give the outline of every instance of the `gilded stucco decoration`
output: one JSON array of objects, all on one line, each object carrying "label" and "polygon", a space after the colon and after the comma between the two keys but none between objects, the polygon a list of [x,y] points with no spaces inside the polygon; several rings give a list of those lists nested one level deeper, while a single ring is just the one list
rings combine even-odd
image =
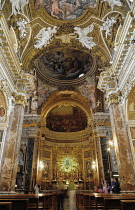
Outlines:
[{"label": "gilded stucco decoration", "polygon": [[[76,106],[80,108],[86,113],[88,121],[87,122],[89,126],[90,122],[90,119],[89,121],[90,116],[92,116],[90,105],[88,104],[86,99],[82,96],[81,95],[79,92],[70,90],[64,90],[62,91],[55,91],[50,94],[50,96],[43,105],[41,115],[46,118],[47,114],[55,107],[67,104],[73,106],[77,107]],[[55,100],[55,105],[54,103]]]},{"label": "gilded stucco decoration", "polygon": [[[45,0],[42,1],[38,0],[37,1],[29,0],[16,1],[8,0],[8,4],[2,3],[2,8],[9,22],[9,27],[13,27],[14,30],[19,41],[18,52],[19,58],[24,68],[28,71],[28,67],[31,68],[33,61],[38,59],[41,54],[42,48],[47,48],[48,53],[51,50],[57,51],[58,47],[63,48],[78,50],[87,53],[92,56],[95,55],[99,55],[100,51],[102,52],[102,62],[108,62],[110,58],[113,51],[114,43],[114,39],[116,35],[117,30],[120,24],[122,25],[123,21],[122,19],[125,15],[127,11],[127,2],[115,1],[112,2],[108,1],[91,0],[84,2],[77,0],[73,2],[72,0],[67,2],[59,1],[49,2]],[[44,33],[48,35],[48,39],[43,40],[43,35]],[[110,25],[110,21],[114,19],[117,21],[112,25],[114,26]],[[101,32],[101,28],[103,25],[107,28]],[[109,26],[106,26],[107,20],[109,24]],[[89,31],[87,31],[88,28],[93,28]],[[40,75],[42,79],[43,75]]]},{"label": "gilded stucco decoration", "polygon": [[[49,142],[62,143],[81,143],[91,141],[92,144],[94,135],[93,130],[93,125],[92,114],[91,110],[90,105],[87,101],[79,92],[71,90],[65,90],[61,91],[55,91],[50,94],[50,96],[45,102],[42,107],[42,111],[41,113],[42,117],[40,121],[41,123],[40,129],[40,133],[39,137],[45,141]],[[53,119],[54,115],[59,118],[57,119]],[[75,118],[71,120],[72,116]],[[83,122],[81,127],[81,122]],[[74,110],[76,110],[75,112],[74,114]],[[80,125],[79,127],[76,126]],[[64,114],[64,119],[63,117]]]},{"label": "gilded stucco decoration", "polygon": [[82,177],[82,170],[81,170],[83,167],[82,154],[82,150],[81,146],[73,147],[68,145],[63,147],[61,146],[55,147],[55,145],[52,149],[53,153],[53,160],[52,164],[53,168],[53,175],[54,179],[55,179],[60,176],[64,177],[65,178],[69,178],[70,176],[74,176],[74,178],[79,178],[79,176]]}]

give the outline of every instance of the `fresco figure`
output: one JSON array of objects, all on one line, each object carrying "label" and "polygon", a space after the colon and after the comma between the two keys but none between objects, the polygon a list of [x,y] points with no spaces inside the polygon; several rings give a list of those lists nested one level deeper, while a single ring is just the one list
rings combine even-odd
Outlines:
[{"label": "fresco figure", "polygon": [[[39,62],[35,62],[36,67],[41,69],[41,71],[44,71],[46,75],[50,76],[57,79],[63,80],[67,80],[74,79],[78,78],[81,73],[85,74],[92,68],[93,60],[91,56],[87,54],[82,54],[81,51],[75,50],[70,50],[64,49],[66,50],[58,50],[54,52],[48,53],[46,53],[43,57],[42,55],[38,61]],[[41,42],[41,45],[37,42],[35,47],[37,48],[42,47],[44,42]],[[68,54],[68,58],[67,56]]]},{"label": "fresco figure", "polygon": [[51,15],[52,17],[63,20],[67,20],[74,19],[82,15],[86,8],[90,7],[91,8],[95,8],[97,3],[96,4],[96,0],[36,0],[35,3],[35,9],[40,9],[38,8],[44,7],[46,9],[47,13]]},{"label": "fresco figure", "polygon": [[61,11],[62,13],[62,19],[64,19],[64,11],[63,10],[59,8],[59,1],[58,0],[54,0],[52,1],[51,12],[51,16],[56,17],[58,20],[59,18],[59,16],[58,16]]}]

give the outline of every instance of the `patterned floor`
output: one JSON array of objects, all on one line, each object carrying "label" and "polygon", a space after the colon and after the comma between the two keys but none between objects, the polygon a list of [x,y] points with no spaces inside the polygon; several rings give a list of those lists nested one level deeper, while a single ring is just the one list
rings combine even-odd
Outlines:
[{"label": "patterned floor", "polygon": [[[69,210],[69,200],[66,196],[66,198],[64,198],[64,210]],[[73,210],[78,210],[76,208]]]}]

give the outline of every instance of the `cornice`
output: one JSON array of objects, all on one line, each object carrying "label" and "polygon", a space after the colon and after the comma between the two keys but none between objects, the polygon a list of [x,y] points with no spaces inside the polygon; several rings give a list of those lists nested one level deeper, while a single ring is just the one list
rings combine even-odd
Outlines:
[{"label": "cornice", "polygon": [[45,134],[43,135],[46,137],[42,137],[46,140],[52,142],[63,143],[78,142],[82,142],[87,140],[87,141],[93,138],[92,135],[92,129],[90,126],[88,129],[87,127],[84,131],[74,132],[57,132],[51,131],[48,129],[47,128],[41,129],[41,135]]},{"label": "cornice", "polygon": [[[123,98],[126,98],[131,89],[135,84],[134,80],[135,74],[134,70],[135,66],[135,44],[132,43],[132,40],[135,39],[135,20],[133,12],[129,12],[126,17],[124,23],[119,39],[117,44],[118,48],[113,58],[111,67],[106,72],[102,72],[100,75],[98,83],[98,88],[102,91],[106,93],[108,102],[111,103],[115,103],[120,99],[120,95],[119,93],[121,92]],[[115,83],[113,85],[114,90],[111,90],[110,85],[111,87],[111,83]],[[112,77],[114,78],[112,82],[111,81]],[[113,91],[112,93],[110,92]]]},{"label": "cornice", "polygon": [[19,60],[19,58],[15,52],[15,51],[13,48],[9,30],[7,23],[3,14],[1,12],[0,17],[0,22],[1,26],[0,27],[1,32],[0,39],[1,37],[0,53],[1,51],[0,57],[1,63],[0,67],[1,69],[1,73],[3,77],[3,79],[6,79],[8,83],[10,91],[12,92],[16,89],[18,89],[17,86],[19,85],[24,86],[25,83],[25,88],[27,91],[31,91],[35,89],[34,80],[33,76],[29,74],[25,74],[23,70],[21,65],[22,65]]}]

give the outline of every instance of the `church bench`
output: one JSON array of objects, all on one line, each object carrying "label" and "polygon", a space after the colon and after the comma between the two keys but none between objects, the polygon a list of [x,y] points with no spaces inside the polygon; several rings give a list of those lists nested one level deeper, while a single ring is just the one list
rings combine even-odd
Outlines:
[{"label": "church bench", "polygon": [[57,193],[53,192],[54,193],[40,194],[42,193],[36,194],[22,194],[8,195],[4,195],[0,196],[0,198],[4,198],[7,199],[5,198],[20,199],[28,199],[28,209],[44,209],[44,210],[48,209],[55,210],[56,208],[57,203],[57,199],[56,197]]},{"label": "church bench", "polygon": [[83,203],[83,197],[82,193],[77,193],[76,196],[76,203],[77,209],[81,210]]},{"label": "church bench", "polygon": [[0,202],[0,209],[3,210],[12,210],[12,202]]},{"label": "church bench", "polygon": [[105,206],[104,201],[104,200],[108,198],[109,200],[109,198],[111,199],[115,198],[113,199],[117,198],[115,199],[119,198],[123,198],[123,199],[127,198],[127,199],[132,197],[135,198],[135,194],[114,194],[106,193],[108,194],[103,193],[99,194],[98,193],[95,195],[96,209],[96,210],[100,209],[104,209],[104,204]]},{"label": "church bench", "polygon": [[11,198],[2,198],[1,197],[0,202],[12,202],[12,210],[28,210],[28,199],[24,199],[20,198],[19,199]]},{"label": "church bench", "polygon": [[121,210],[134,210],[135,208],[135,200],[121,200]]},{"label": "church bench", "polygon": [[94,193],[77,193],[77,196],[76,205],[79,210],[95,209],[95,197]]},{"label": "church bench", "polygon": [[39,194],[39,209],[50,210],[56,210],[57,200],[56,195],[58,194],[54,193],[49,193],[47,194]]},{"label": "church bench", "polygon": [[122,194],[117,194],[103,193],[97,193],[95,196],[96,210],[100,209],[104,209],[104,198],[110,198],[117,197]]},{"label": "church bench", "polygon": [[39,201],[39,197],[38,194],[15,194],[13,195],[2,195],[1,194],[0,199],[6,198],[15,199],[28,199],[28,209],[33,209],[38,210]]},{"label": "church bench", "polygon": [[120,210],[121,208],[121,200],[135,200],[135,196],[117,196],[119,197],[114,196],[116,197],[112,197],[108,198],[110,197],[105,197],[104,200],[104,209],[107,210],[112,209],[110,210],[115,209]]}]

